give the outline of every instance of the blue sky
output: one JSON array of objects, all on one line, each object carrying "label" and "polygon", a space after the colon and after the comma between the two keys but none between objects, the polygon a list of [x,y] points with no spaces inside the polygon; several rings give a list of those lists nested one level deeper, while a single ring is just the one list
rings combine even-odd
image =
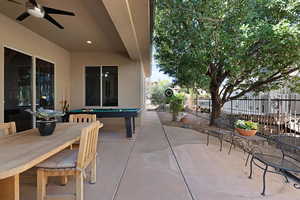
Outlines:
[{"label": "blue sky", "polygon": [[154,47],[153,52],[152,60],[153,58],[152,67],[152,72],[151,81],[154,82],[152,81],[167,80],[172,80],[172,78],[171,78],[167,75],[166,75],[159,71],[159,66],[158,68],[157,63],[154,57],[155,49]]},{"label": "blue sky", "polygon": [[171,80],[172,79],[168,76],[159,71],[158,65],[157,67],[155,60],[154,62],[153,60],[152,68],[152,72],[151,81],[167,80]]}]

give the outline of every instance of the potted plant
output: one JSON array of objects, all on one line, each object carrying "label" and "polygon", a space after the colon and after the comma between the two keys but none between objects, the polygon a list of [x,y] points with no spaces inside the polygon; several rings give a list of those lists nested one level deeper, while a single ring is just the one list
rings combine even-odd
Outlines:
[{"label": "potted plant", "polygon": [[188,118],[186,113],[183,113],[181,118],[180,121],[185,124],[188,123]]},{"label": "potted plant", "polygon": [[257,123],[250,121],[241,120],[237,120],[235,123],[235,128],[238,133],[244,136],[252,136],[256,134],[258,127],[258,123]]},{"label": "potted plant", "polygon": [[41,136],[46,136],[50,135],[54,132],[56,125],[56,118],[64,116],[64,113],[59,111],[43,109],[44,108],[40,108],[35,112],[30,111],[32,110],[26,110],[29,112],[33,115],[36,116],[37,121],[36,122]]},{"label": "potted plant", "polygon": [[175,121],[176,121],[178,116],[179,112],[182,112],[184,108],[183,104],[184,102],[184,94],[179,93],[174,95],[170,97],[169,97],[168,101],[170,105],[170,109],[172,113],[172,120]]}]

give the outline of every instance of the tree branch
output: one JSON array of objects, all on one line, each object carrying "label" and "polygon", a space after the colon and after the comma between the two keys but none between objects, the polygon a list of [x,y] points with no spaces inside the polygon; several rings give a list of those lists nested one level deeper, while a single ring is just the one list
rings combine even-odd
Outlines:
[{"label": "tree branch", "polygon": [[262,40],[261,40],[256,42],[250,47],[251,48],[247,51],[249,52],[245,55],[249,57],[255,55],[263,45],[265,45],[270,41]]},{"label": "tree branch", "polygon": [[[258,81],[253,84],[247,89],[243,91],[238,94],[227,99],[228,100],[233,100],[238,98],[244,95],[249,92],[254,90],[256,88],[267,84],[275,81],[279,80],[285,76],[290,74],[298,70],[297,68],[293,68],[284,73],[281,73],[281,71],[279,71],[275,73],[267,79],[263,81]],[[278,75],[279,74],[281,75]]]}]

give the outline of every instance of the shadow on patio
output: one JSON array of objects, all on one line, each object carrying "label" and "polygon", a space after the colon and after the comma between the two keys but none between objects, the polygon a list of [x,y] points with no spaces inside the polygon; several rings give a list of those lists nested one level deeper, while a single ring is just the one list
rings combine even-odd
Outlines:
[{"label": "shadow on patio", "polygon": [[[174,127],[162,126],[155,112],[147,112],[144,117],[142,126],[137,131],[136,140],[129,140],[124,138],[123,127],[107,125],[102,131],[99,146],[98,166],[97,183],[93,185],[86,183],[85,188],[85,199],[92,200],[109,200],[113,199],[124,200],[144,200],[148,199],[155,200],[178,200],[199,199],[215,200],[219,199],[228,200],[268,199],[275,200],[299,200],[299,190],[294,189],[291,184],[285,184],[284,180],[281,176],[270,174],[267,177],[267,194],[264,198],[260,194],[262,182],[261,177],[261,170],[254,169],[254,176],[252,180],[248,179],[249,169],[243,166],[247,155],[236,148],[229,156],[227,152],[229,145],[225,143],[223,151],[219,153],[219,147],[218,140],[213,137],[209,146],[206,146],[206,135],[200,133],[192,130]],[[26,172],[21,179],[21,200],[34,200],[36,192],[35,179],[34,173]],[[67,186],[59,186],[58,180],[52,179],[48,186],[48,192],[52,193],[71,192],[74,187],[74,183],[72,178]]]}]

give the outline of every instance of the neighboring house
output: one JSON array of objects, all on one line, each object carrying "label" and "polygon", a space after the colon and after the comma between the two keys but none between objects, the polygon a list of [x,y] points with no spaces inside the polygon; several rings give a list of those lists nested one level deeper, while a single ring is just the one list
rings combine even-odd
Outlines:
[{"label": "neighboring house", "polygon": [[[264,93],[260,93],[259,95],[254,95],[254,93],[248,93],[243,97],[239,99],[231,101],[225,103],[223,107],[223,111],[227,113],[253,114],[287,114],[295,116],[296,115],[300,115],[300,94],[293,93],[287,88],[281,89]],[[207,99],[198,99],[198,105],[203,108],[207,108],[211,107],[211,101]]]},{"label": "neighboring house", "polygon": [[259,95],[255,95],[251,93],[246,94],[242,99],[249,99],[247,100],[235,100],[231,102],[227,102],[222,109],[226,112],[231,112],[231,108],[234,113],[238,113],[261,114],[270,114],[287,113],[293,115],[300,115],[300,95],[292,92],[287,88],[282,88],[282,89],[270,91],[271,92],[260,93]]},{"label": "neighboring house", "polygon": [[92,0],[52,1],[40,1],[49,7],[74,12],[75,16],[50,15],[65,27],[61,29],[48,21],[31,16],[20,22],[15,18],[24,12],[24,6],[8,1],[1,1],[0,7],[0,121],[17,120],[28,124],[32,120],[30,115],[26,114],[25,109],[35,109],[42,105],[54,109],[61,109],[63,101],[67,100],[70,105],[70,109],[76,109],[88,107],[105,108],[143,108],[145,99],[145,78],[151,76],[151,50],[152,14],[152,1],[146,0],[131,1],[109,0]]}]

